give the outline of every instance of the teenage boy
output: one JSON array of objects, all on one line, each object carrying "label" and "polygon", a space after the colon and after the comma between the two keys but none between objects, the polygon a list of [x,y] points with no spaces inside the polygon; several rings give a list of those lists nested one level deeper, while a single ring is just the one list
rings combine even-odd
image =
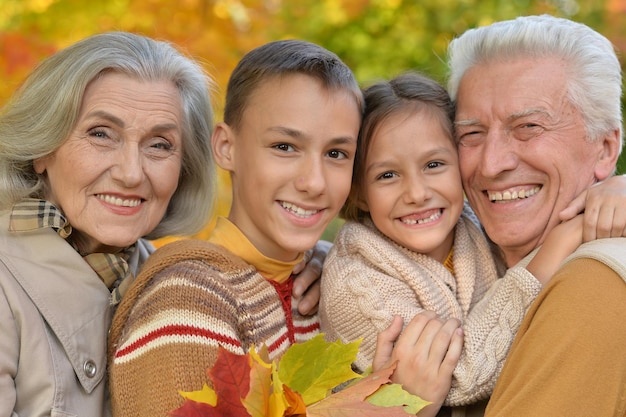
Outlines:
[{"label": "teenage boy", "polygon": [[219,346],[237,354],[244,354],[252,347],[267,345],[271,360],[280,357],[292,344],[310,339],[319,332],[318,316],[301,316],[291,295],[293,266],[302,260],[304,252],[313,247],[348,197],[363,105],[362,94],[352,72],[336,55],[317,45],[298,40],[286,40],[266,44],[248,53],[235,68],[229,81],[223,123],[218,124],[211,140],[217,165],[230,172],[233,195],[232,205],[228,218],[220,218],[209,242],[184,240],[165,246],[153,254],[118,308],[111,331],[111,392],[114,415],[162,416],[184,403],[178,392],[199,390],[208,380],[206,372],[216,361]]}]

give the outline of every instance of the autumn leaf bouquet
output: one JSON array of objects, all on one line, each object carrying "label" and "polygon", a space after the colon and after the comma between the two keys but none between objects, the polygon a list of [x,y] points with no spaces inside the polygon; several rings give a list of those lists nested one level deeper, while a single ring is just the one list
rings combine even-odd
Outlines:
[{"label": "autumn leaf bouquet", "polygon": [[[359,375],[352,370],[351,365],[356,358],[360,341],[347,344],[340,342],[330,343],[320,334],[311,340],[291,346],[278,362],[269,360],[266,349],[261,349],[258,353],[254,348],[244,355],[236,355],[221,348],[215,365],[207,372],[214,388],[205,385],[200,391],[180,393],[186,399],[182,407],[168,414],[173,417],[199,417],[228,416],[239,417],[326,416],[375,416],[404,417],[415,414],[429,403],[403,390],[400,385],[391,383],[390,378],[395,366],[365,375]],[[338,386],[346,387],[333,393]]]}]

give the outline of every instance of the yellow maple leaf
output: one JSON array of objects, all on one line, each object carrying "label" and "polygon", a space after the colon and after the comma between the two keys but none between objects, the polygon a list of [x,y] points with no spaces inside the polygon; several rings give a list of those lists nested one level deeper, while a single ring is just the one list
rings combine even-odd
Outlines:
[{"label": "yellow maple leaf", "polygon": [[189,392],[179,391],[179,394],[186,399],[200,403],[208,404],[212,406],[215,406],[217,402],[217,395],[213,389],[206,384],[204,384],[202,389],[197,391],[193,391]]}]

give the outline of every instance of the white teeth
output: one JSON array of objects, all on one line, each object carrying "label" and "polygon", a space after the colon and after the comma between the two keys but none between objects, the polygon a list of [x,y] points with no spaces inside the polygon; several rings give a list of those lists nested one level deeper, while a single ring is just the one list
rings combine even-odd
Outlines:
[{"label": "white teeth", "polygon": [[291,203],[285,202],[280,202],[281,206],[293,214],[294,214],[299,217],[306,218],[318,213],[319,210],[306,210],[302,208]]},{"label": "white teeth", "polygon": [[141,199],[123,199],[115,197],[108,195],[97,195],[98,198],[104,201],[109,204],[125,207],[135,207],[141,204]]},{"label": "white teeth", "polygon": [[511,191],[497,192],[488,192],[489,198],[492,201],[508,201],[527,198],[535,194],[541,189],[538,185],[534,188],[529,190],[524,190],[509,192]]},{"label": "white teeth", "polygon": [[424,224],[429,223],[440,218],[442,213],[441,210],[437,212],[426,218],[421,219],[417,220],[402,219],[401,221],[405,224],[409,225],[420,224]]}]

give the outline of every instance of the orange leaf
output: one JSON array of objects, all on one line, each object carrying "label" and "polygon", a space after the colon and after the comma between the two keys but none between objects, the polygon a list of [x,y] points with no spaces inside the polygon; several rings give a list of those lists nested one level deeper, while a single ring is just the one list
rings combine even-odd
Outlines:
[{"label": "orange leaf", "polygon": [[333,394],[326,398],[314,404],[307,407],[307,417],[406,417],[409,415],[401,406],[393,407],[382,407],[371,404],[364,399],[374,392],[381,386],[390,382],[390,377],[395,368],[395,363],[392,367],[375,372],[351,385],[343,390]]},{"label": "orange leaf", "polygon": [[287,385],[283,385],[284,394],[288,404],[287,410],[286,408],[285,412],[285,416],[294,416],[306,414],[306,406],[300,394],[291,390]]},{"label": "orange leaf", "polygon": [[[271,365],[266,365],[265,363],[261,363],[260,360],[251,360],[250,381],[250,388],[247,396],[242,401],[242,402],[249,414],[253,417],[263,417],[267,415],[268,406],[268,402],[270,394],[271,380]],[[253,357],[255,350],[251,349],[250,353]]]}]

